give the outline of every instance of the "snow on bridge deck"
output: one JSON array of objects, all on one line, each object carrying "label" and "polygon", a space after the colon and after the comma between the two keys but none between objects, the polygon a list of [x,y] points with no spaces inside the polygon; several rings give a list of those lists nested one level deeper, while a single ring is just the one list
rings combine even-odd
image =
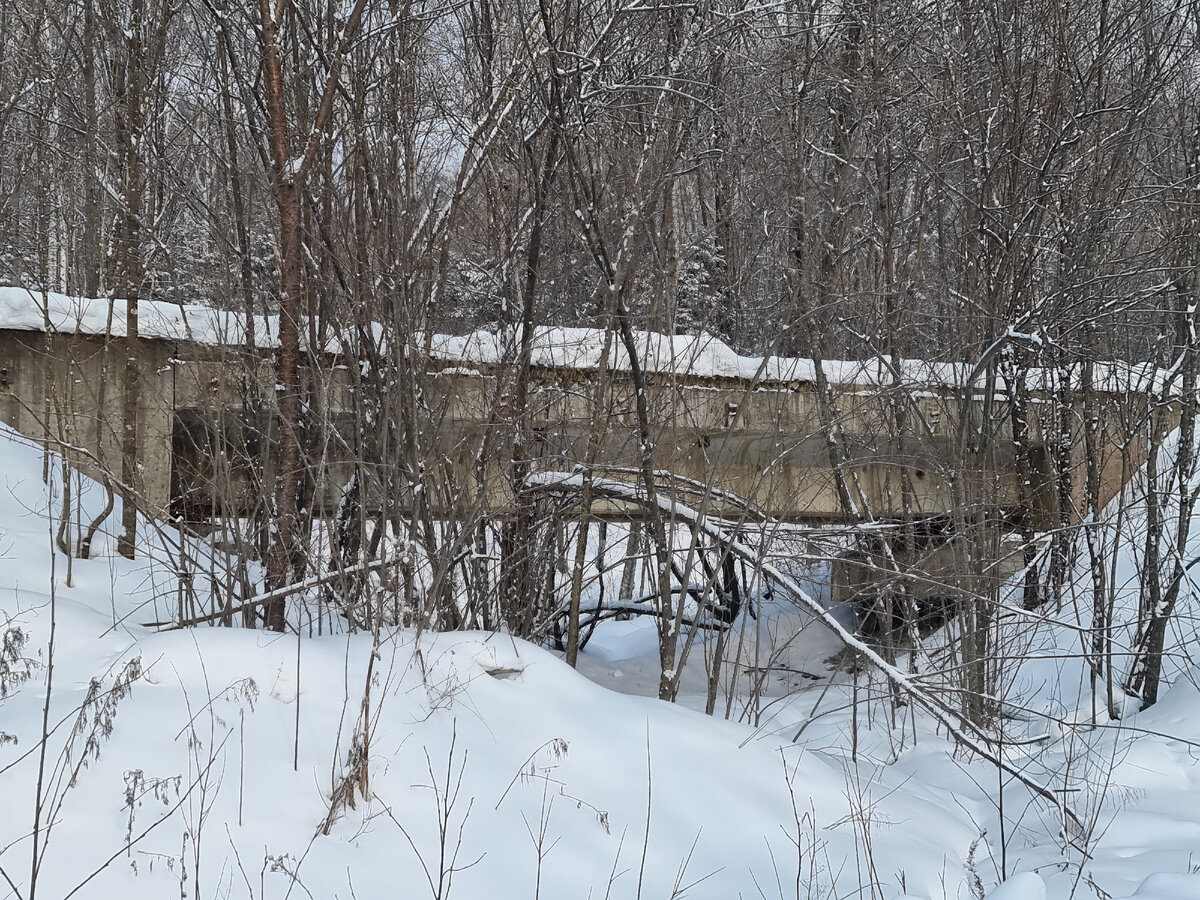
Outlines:
[{"label": "snow on bridge deck", "polygon": [[[775,356],[765,357],[741,356],[716,337],[634,332],[640,362],[645,372],[695,379],[724,378],[768,384],[815,381],[817,368],[811,359]],[[244,314],[203,305],[141,300],[138,306],[140,338],[210,347],[274,349],[278,346],[278,316],[253,316],[253,335]],[[0,330],[51,332],[62,335],[126,337],[126,301],[121,299],[81,298],[52,292],[42,293],[16,287],[0,287]],[[962,388],[973,373],[972,365],[875,356],[860,360],[824,360],[821,365],[830,385],[842,387],[923,386],[933,389]],[[533,343],[532,364],[540,368],[594,370],[600,367],[607,332],[593,328],[537,326]],[[428,357],[444,364],[487,366],[502,364],[515,358],[519,329],[502,332],[482,330],[463,335],[431,335]],[[1107,393],[1146,392],[1163,373],[1150,366],[1113,363],[1095,366],[1092,389]],[[615,336],[604,366],[612,371],[629,371],[629,359]],[[329,332],[323,352],[335,355],[354,342],[352,336]],[[1035,391],[1048,388],[1052,374],[1049,370],[1034,368],[1029,371],[1029,387]],[[380,339],[380,327],[375,325],[375,339]]]}]

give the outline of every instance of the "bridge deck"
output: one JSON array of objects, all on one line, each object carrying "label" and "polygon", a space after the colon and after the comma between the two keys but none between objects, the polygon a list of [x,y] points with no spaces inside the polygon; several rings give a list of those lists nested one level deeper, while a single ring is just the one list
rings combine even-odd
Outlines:
[{"label": "bridge deck", "polygon": [[[647,389],[655,468],[752,502],[773,517],[796,522],[851,519],[838,496],[826,422],[832,421],[838,439],[833,458],[850,482],[855,504],[881,519],[941,515],[975,501],[1001,510],[1019,505],[1020,483],[1006,395],[965,386],[966,367],[906,368],[900,380],[881,363],[830,363],[832,397],[818,395],[810,361],[744,359],[695,340],[643,335],[648,360]],[[136,341],[88,333],[82,316],[62,332],[0,327],[0,420],[29,436],[77,448],[72,459],[91,474],[120,472],[122,385],[128,355],[137,358],[139,496],[153,510],[242,513],[262,503],[273,468],[273,370],[268,350],[161,335]],[[305,375],[311,407],[325,427],[310,429],[308,447],[316,478],[312,507],[329,512],[354,469],[368,476],[367,503],[405,510],[413,497],[389,472],[419,462],[436,482],[434,510],[504,513],[513,503],[508,467],[516,427],[506,411],[515,378],[498,348],[447,337],[421,365],[421,406],[408,428],[370,436],[361,433],[357,375],[337,353],[315,355]],[[558,330],[569,347],[554,344],[555,331],[548,329],[530,375],[528,422],[536,468],[568,470],[589,457],[618,471],[641,463],[633,384],[626,367],[597,368],[595,332]],[[1082,398],[1076,393],[1065,407],[1034,387],[1030,401],[1031,487],[1039,520],[1057,520],[1057,503],[1046,444],[1060,424],[1046,415],[1066,416],[1076,467],[1083,473]],[[1139,443],[1125,423],[1139,419],[1131,410],[1146,399],[1135,391],[1097,391],[1093,405],[1100,420],[1101,503],[1111,499],[1141,460]],[[1071,503],[1077,515],[1085,508],[1081,474],[1073,480]],[[708,508],[729,512],[715,495]],[[396,396],[398,422],[406,398]]]}]

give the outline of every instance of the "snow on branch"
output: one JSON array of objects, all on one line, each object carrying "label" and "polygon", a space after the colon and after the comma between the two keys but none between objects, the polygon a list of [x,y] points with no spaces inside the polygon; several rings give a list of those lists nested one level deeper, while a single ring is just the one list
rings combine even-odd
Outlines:
[{"label": "snow on branch", "polygon": [[[660,494],[656,497],[658,507],[678,521],[686,522],[699,532],[727,547],[731,554],[751,564],[767,579],[775,583],[798,604],[829,628],[845,646],[873,665],[890,683],[933,717],[962,745],[1013,777],[1049,803],[1063,819],[1064,827],[1082,828],[1079,819],[1059,794],[1032,779],[1004,757],[1002,747],[992,747],[997,742],[985,730],[960,714],[953,706],[922,687],[916,677],[884,659],[874,648],[849,630],[787,574],[735,539],[734,535],[691,508]],[[639,484],[608,478],[590,477],[588,486],[594,497],[624,501],[643,506],[647,505],[646,493]],[[526,481],[530,487],[551,492],[573,492],[582,490],[586,478],[583,472],[533,472]]]}]

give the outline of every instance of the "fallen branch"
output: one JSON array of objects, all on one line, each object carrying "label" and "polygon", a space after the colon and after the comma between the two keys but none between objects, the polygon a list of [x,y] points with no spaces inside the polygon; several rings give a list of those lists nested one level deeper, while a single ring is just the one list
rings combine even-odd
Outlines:
[{"label": "fallen branch", "polygon": [[213,613],[181,620],[161,621],[142,623],[143,627],[158,628],[168,631],[205,623],[251,609],[337,580],[346,576],[370,572],[395,564],[395,560],[376,560],[340,569],[277,589],[256,595],[238,606],[222,609]]},{"label": "fallen branch", "polygon": [[[932,716],[961,744],[1010,775],[1053,806],[1063,819],[1082,831],[1082,823],[1059,794],[1032,779],[989,747],[993,740],[981,727],[962,716],[949,704],[919,686],[912,677],[884,659],[869,645],[849,631],[826,609],[809,595],[788,575],[760,557],[690,508],[659,495],[656,499],[658,507],[678,519],[686,521],[713,539],[727,546],[730,553],[749,562],[793,597],[815,617],[832,630],[842,643],[868,661],[893,685]],[[621,500],[647,507],[648,501],[638,485],[617,480],[591,477],[590,486],[594,497]],[[528,481],[530,488],[554,492],[573,492],[583,487],[582,473],[541,472],[531,474]]]}]

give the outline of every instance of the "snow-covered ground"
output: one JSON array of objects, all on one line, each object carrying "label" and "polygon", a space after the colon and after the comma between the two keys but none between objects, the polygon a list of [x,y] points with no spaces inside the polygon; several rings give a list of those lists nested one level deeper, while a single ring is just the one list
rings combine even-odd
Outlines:
[{"label": "snow-covered ground", "polygon": [[[1095,728],[1073,609],[1057,621],[1011,615],[1004,638],[1028,656],[1008,686],[1011,765],[1064,798],[1080,820],[1065,827],[1052,806],[988,762],[967,755],[912,705],[893,709],[880,678],[821,669],[821,679],[784,678],[759,697],[736,693],[729,718],[703,716],[703,677],[686,672],[679,705],[649,699],[657,683],[655,638],[648,620],[601,625],[575,672],[554,653],[498,634],[390,632],[376,647],[368,634],[297,637],[213,626],[158,633],[140,623],[160,620],[185,592],[173,533],[143,526],[144,551],[135,562],[117,557],[108,538],[86,562],[52,551],[61,499],[58,467],[51,463],[46,487],[42,454],[4,431],[0,433],[0,778],[0,897],[245,898],[843,898],[1198,898],[1200,892],[1200,671],[1185,657],[1196,641],[1186,629],[1175,636],[1174,683],[1156,707]],[[810,624],[791,648],[790,669],[817,665],[839,646],[828,629]],[[778,601],[763,606],[760,627],[796,628],[804,619]],[[210,591],[216,557],[189,562],[190,590]],[[1137,574],[1130,545],[1111,549],[1130,584]],[[99,508],[101,490],[80,482],[73,503]]]}]

